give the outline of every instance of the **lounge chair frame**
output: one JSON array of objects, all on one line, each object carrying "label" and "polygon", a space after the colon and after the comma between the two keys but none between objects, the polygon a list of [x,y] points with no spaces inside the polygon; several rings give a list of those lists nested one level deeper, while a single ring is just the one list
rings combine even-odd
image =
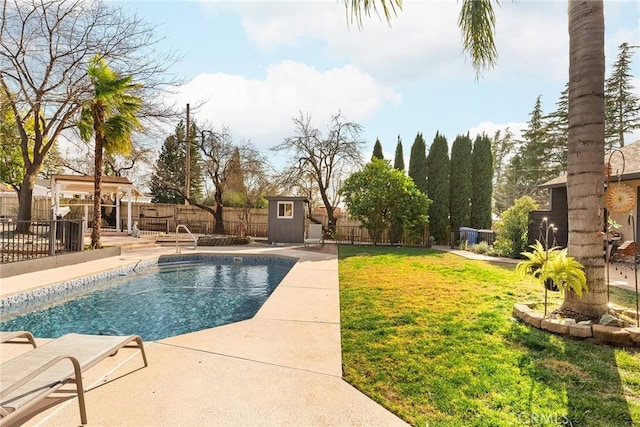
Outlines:
[{"label": "lounge chair frame", "polygon": [[[110,356],[114,355],[122,348],[139,348],[146,368],[148,364],[142,340],[139,336],[108,336],[68,334],[0,364],[0,423],[4,424],[10,419],[22,414],[66,384],[75,382],[80,412],[81,424],[87,424],[87,416],[82,379],[83,372]],[[68,361],[73,366],[68,366]]]},{"label": "lounge chair frame", "polygon": [[[30,332],[24,331],[13,331],[11,332],[0,332],[0,343],[15,343],[24,344],[22,343],[31,344],[35,349],[37,346],[35,340],[33,336]],[[25,340],[15,340],[19,338],[24,338]]]}]

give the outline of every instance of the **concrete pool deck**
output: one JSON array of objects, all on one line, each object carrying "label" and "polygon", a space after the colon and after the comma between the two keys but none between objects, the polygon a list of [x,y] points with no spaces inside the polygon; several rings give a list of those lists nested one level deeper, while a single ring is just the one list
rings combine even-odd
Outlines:
[{"label": "concrete pool deck", "polygon": [[[407,425],[403,421],[345,382],[342,377],[338,268],[337,256],[326,251],[303,250],[299,247],[257,246],[236,247],[205,247],[194,250],[183,248],[182,254],[202,252],[228,254],[277,254],[300,258],[253,319],[144,344],[150,365],[142,369],[141,357],[125,349],[86,372],[85,379],[88,425],[178,426],[187,425],[228,426],[263,425],[330,426],[369,425]],[[6,278],[0,284],[1,296],[135,263],[140,260],[175,253],[175,248],[148,247],[124,251],[120,256]],[[69,426],[79,424],[78,404],[75,397],[62,397],[49,402],[13,425]],[[20,344],[1,344],[0,361],[6,360],[30,348]],[[104,238],[103,245],[115,244]]]}]

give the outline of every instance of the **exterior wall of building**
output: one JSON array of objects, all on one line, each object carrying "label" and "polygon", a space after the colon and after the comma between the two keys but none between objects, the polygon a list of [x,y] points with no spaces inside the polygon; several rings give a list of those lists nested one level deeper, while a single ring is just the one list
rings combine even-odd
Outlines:
[{"label": "exterior wall of building", "polygon": [[[303,243],[305,236],[305,203],[306,199],[302,198],[287,197],[277,198],[269,198],[268,213],[268,242],[273,243]],[[283,205],[291,205],[291,211],[286,209],[282,213]]]},{"label": "exterior wall of building", "polygon": [[[557,228],[556,237],[555,235],[557,246],[566,247],[568,242],[568,214],[567,191],[565,186],[550,189],[550,210],[540,210],[531,212],[529,217],[528,232],[528,241],[530,245],[541,239],[541,232],[540,228],[543,218],[547,217],[547,224],[553,224]],[[553,239],[550,232],[549,244],[553,244]],[[543,234],[546,230],[542,230]]]}]

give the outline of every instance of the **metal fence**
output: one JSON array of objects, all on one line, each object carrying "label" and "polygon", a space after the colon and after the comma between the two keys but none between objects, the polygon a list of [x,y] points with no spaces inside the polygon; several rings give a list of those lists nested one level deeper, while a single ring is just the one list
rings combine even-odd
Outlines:
[{"label": "metal fence", "polygon": [[[39,220],[37,221],[6,221],[0,222],[0,263],[8,263],[56,255],[65,253],[78,252],[83,250],[82,220]],[[20,232],[21,228],[25,228],[26,232]]]},{"label": "metal fence", "polygon": [[[194,234],[201,234],[206,235],[219,234],[241,236],[250,236],[256,240],[267,240],[267,223],[254,223],[246,224],[240,221],[223,221],[221,230],[216,231],[216,221],[184,220],[150,218],[141,218],[136,221],[141,234],[156,234],[160,233],[169,234],[174,234],[178,225],[183,223]],[[126,223],[123,222],[122,229],[126,231]]]},{"label": "metal fence", "polygon": [[[381,245],[425,246],[430,244],[429,230],[427,229],[420,231],[404,229],[406,230],[386,230],[381,233],[376,244]],[[356,245],[373,244],[374,240],[366,228],[362,226],[337,226],[334,233],[330,233],[325,227],[325,242],[333,242],[337,244],[347,244]]]}]

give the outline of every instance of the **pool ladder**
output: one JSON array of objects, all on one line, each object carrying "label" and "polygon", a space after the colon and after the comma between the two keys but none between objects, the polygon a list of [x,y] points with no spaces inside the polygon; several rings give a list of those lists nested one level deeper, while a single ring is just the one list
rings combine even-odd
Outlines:
[{"label": "pool ladder", "polygon": [[187,226],[183,224],[179,224],[176,228],[176,253],[181,253],[181,247],[179,244],[179,237],[178,232],[181,228],[184,229],[193,240],[194,241],[194,245],[192,249],[195,250],[197,247],[197,239],[190,231]]}]

